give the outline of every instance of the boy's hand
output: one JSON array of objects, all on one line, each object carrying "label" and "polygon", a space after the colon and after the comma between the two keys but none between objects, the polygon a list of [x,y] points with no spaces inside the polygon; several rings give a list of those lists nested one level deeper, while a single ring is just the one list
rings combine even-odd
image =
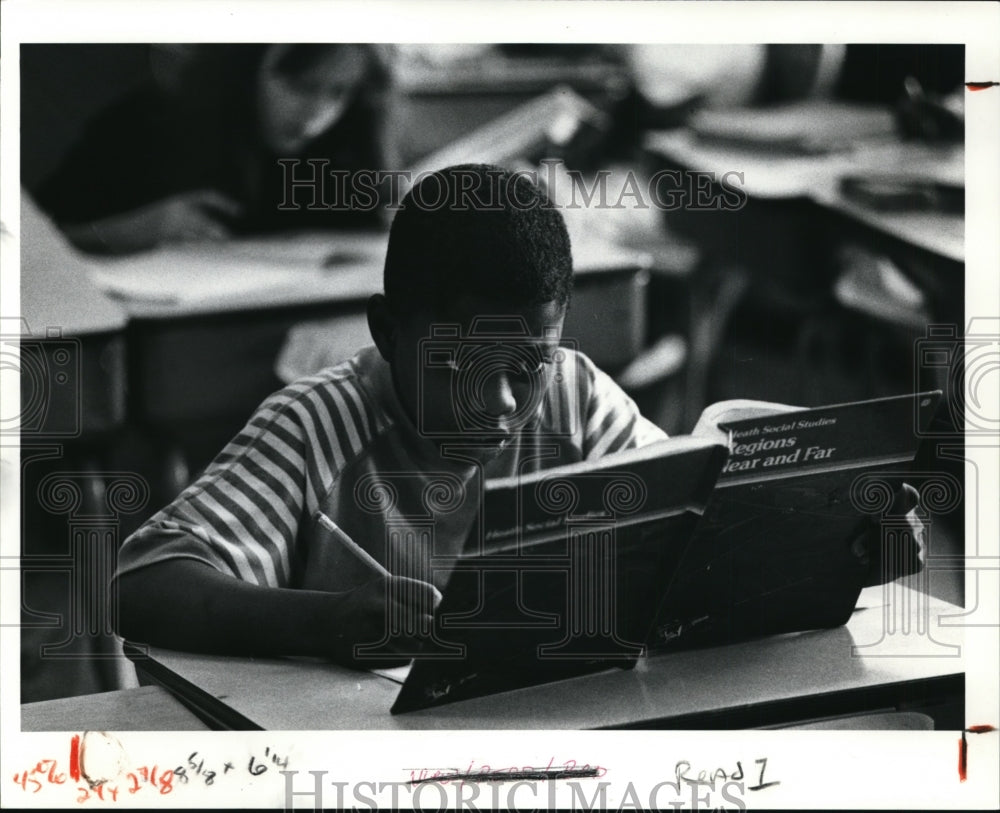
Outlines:
[{"label": "boy's hand", "polygon": [[[353,590],[340,594],[335,623],[339,632],[333,642],[331,655],[334,660],[348,665],[366,669],[400,665],[409,660],[409,656],[392,657],[391,652],[412,652],[422,639],[430,635],[433,622],[433,612],[441,600],[441,593],[431,584],[402,576],[392,576],[374,580]],[[368,656],[359,658],[355,652],[356,646],[376,646],[388,654],[384,658]],[[390,622],[398,634],[390,637]]]},{"label": "boy's hand", "polygon": [[[868,568],[864,587],[888,582],[923,570],[926,555],[925,528],[917,512],[919,494],[914,487],[904,483],[894,495],[893,503],[884,518],[905,516],[911,534],[895,534],[883,541],[882,526],[874,518],[851,544],[852,553]],[[703,412],[692,434],[728,443],[728,436],[717,424],[799,411],[803,408],[768,402],[748,400],[731,400],[710,405]]]},{"label": "boy's hand", "polygon": [[893,503],[884,518],[904,516],[910,529],[910,534],[894,534],[888,539],[883,538],[882,527],[876,519],[852,544],[852,553],[869,568],[864,586],[870,586],[889,582],[904,576],[919,572],[925,565],[926,554],[925,527],[917,512],[918,494],[915,488],[904,483],[894,496]]}]

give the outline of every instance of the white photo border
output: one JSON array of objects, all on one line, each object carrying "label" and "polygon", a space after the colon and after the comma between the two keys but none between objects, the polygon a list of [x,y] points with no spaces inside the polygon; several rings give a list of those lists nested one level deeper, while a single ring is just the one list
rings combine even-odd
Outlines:
[{"label": "white photo border", "polygon": [[[967,81],[1000,81],[1000,5],[975,2],[530,2],[314,2],[286,0],[255,2],[89,2],[85,0],[6,0],[3,4],[0,145],[0,217],[15,239],[4,236],[0,293],[4,315],[19,314],[17,225],[19,221],[19,42],[366,41],[397,42],[583,42],[742,43],[787,42],[965,43]],[[608,767],[608,805],[633,804],[624,794],[627,781],[645,790],[673,777],[673,766],[681,758],[710,769],[767,758],[769,774],[782,783],[748,801],[772,808],[868,807],[901,809],[988,808],[997,802],[998,734],[970,739],[968,782],[957,781],[957,732],[594,731],[400,732],[119,732],[134,764],[176,764],[196,750],[212,761],[246,759],[267,749],[289,756],[298,792],[312,788],[310,771],[325,771],[325,805],[337,803],[335,782],[345,782],[348,795],[358,783],[403,781],[412,765],[544,765],[552,758]],[[967,158],[966,318],[1000,316],[998,229],[1000,180],[1000,87],[966,94]],[[15,591],[3,590],[2,662],[0,708],[0,789],[6,806],[80,807],[75,791],[16,794],[10,778],[27,765],[67,753],[67,733],[21,733],[19,707],[18,599]],[[200,791],[118,800],[120,806],[206,807],[285,807],[285,780],[273,770],[268,781],[202,787]],[[998,629],[967,629],[967,722],[998,725]],[[980,554],[997,556],[997,438],[977,458],[980,493],[966,500],[968,534],[979,532]],[[18,453],[3,449],[3,561],[19,553]],[[514,797],[519,804],[545,808],[548,797],[523,789]],[[422,804],[438,807],[438,793],[427,790]],[[490,788],[485,788],[475,804],[490,806]],[[296,797],[296,806],[312,807],[311,797]],[[346,804],[365,805],[364,798],[346,796]],[[997,401],[982,408],[997,415]],[[505,805],[508,786],[496,798]]]}]

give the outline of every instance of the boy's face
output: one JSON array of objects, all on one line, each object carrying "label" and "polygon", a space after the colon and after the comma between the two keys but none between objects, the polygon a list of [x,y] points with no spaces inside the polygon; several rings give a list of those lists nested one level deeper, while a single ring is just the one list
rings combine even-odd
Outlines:
[{"label": "boy's face", "polygon": [[554,376],[566,307],[553,302],[523,306],[500,306],[492,300],[469,296],[457,298],[444,314],[413,314],[399,320],[389,316],[393,337],[375,338],[381,352],[391,366],[398,397],[419,432],[435,440],[475,448],[473,455],[484,463],[500,454],[521,428],[537,415],[544,395]]}]

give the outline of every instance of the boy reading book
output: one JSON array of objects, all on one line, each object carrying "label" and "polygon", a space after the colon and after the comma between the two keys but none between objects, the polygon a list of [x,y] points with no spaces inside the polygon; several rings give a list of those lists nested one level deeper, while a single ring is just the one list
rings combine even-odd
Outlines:
[{"label": "boy reading book", "polygon": [[426,566],[432,555],[459,555],[477,510],[482,481],[592,459],[666,438],[664,433],[640,415],[632,401],[582,354],[559,345],[573,277],[570,244],[562,216],[524,175],[484,165],[462,165],[428,175],[409,192],[392,225],[385,265],[384,293],[370,299],[367,318],[375,344],[348,361],[294,383],[267,399],[203,475],[124,543],[113,585],[119,602],[119,632],[127,638],[172,648],[235,654],[312,654],[354,664],[356,647],[381,640],[389,616],[414,618],[398,649],[413,647],[449,575]]},{"label": "boy reading book", "polygon": [[[426,552],[417,516],[433,524],[437,553],[457,555],[477,509],[481,479],[590,459],[664,438],[664,433],[640,415],[631,400],[584,356],[559,346],[573,278],[570,242],[561,215],[526,177],[486,166],[456,166],[427,177],[410,192],[392,224],[385,266],[385,292],[369,302],[369,324],[375,344],[346,362],[299,381],[270,397],[198,480],[124,542],[115,579],[123,634],[127,638],[174,648],[230,653],[319,655],[350,663],[354,645],[380,639],[389,600],[403,613],[428,612],[448,574],[417,578]],[[320,512],[392,575],[383,576],[315,520]]]}]

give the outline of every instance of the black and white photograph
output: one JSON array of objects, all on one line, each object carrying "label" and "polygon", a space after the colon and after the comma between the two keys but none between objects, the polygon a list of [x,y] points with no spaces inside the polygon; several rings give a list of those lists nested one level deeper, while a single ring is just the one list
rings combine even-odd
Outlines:
[{"label": "black and white photograph", "polygon": [[596,2],[203,4],[9,3],[4,6],[2,158],[2,792],[4,806],[518,809],[989,808],[997,798],[1000,555],[996,495],[1000,457],[1000,161],[1000,12],[989,3],[720,3]]}]

